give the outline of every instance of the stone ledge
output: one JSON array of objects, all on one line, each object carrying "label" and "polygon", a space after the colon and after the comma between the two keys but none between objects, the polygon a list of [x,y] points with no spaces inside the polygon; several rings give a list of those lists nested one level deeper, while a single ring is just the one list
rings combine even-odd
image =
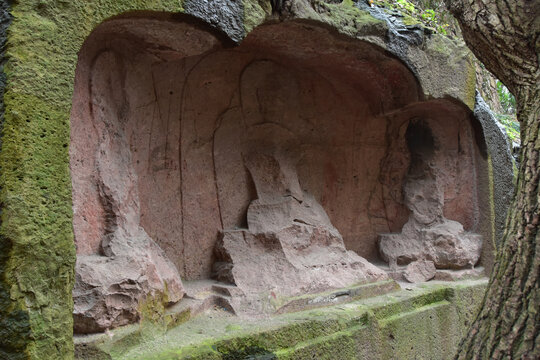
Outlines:
[{"label": "stone ledge", "polygon": [[447,283],[435,281],[397,292],[324,308],[280,315],[269,318],[249,319],[231,316],[218,309],[211,310],[168,331],[158,329],[148,324],[130,326],[97,336],[75,337],[77,359],[299,359],[404,359],[417,357],[428,358],[452,357],[460,340],[482,299],[488,279]]}]

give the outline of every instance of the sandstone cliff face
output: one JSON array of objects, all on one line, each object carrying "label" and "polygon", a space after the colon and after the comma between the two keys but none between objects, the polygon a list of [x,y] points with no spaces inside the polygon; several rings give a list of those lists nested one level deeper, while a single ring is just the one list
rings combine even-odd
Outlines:
[{"label": "sandstone cliff face", "polygon": [[[380,233],[399,232],[406,222],[413,199],[407,203],[403,190],[412,161],[405,134],[411,121],[420,118],[435,135],[437,155],[431,166],[437,169],[437,196],[439,217],[451,219],[466,230],[481,231],[476,172],[485,161],[466,107],[449,99],[427,100],[414,74],[403,62],[369,42],[350,39],[314,23],[295,21],[259,26],[235,48],[203,26],[159,16],[110,20],[98,28],[87,41],[80,55],[72,123],[71,165],[73,180],[74,228],[79,257],[75,304],[79,318],[96,318],[108,312],[121,312],[122,306],[97,306],[91,311],[87,299],[91,291],[100,293],[95,298],[120,295],[103,289],[134,281],[139,292],[119,291],[130,299],[126,314],[97,327],[115,326],[138,317],[133,305],[152,292],[176,289],[170,301],[177,301],[182,295],[180,276],[185,279],[209,278],[218,261],[217,277],[238,285],[247,295],[270,289],[289,296],[386,278],[385,273],[368,263],[380,259],[377,238]],[[108,265],[116,269],[123,256],[131,256],[133,262],[149,248],[159,250],[139,267],[142,275],[150,265],[157,269],[155,285],[142,285],[129,274],[101,282],[90,272]],[[124,250],[109,254],[110,243]]]},{"label": "sandstone cliff face", "polygon": [[[2,3],[2,37],[7,24],[6,73],[4,104],[5,109],[0,156],[2,221],[0,231],[3,249],[0,265],[2,327],[5,331],[1,350],[10,356],[24,350],[31,358],[48,359],[70,358],[72,353],[72,293],[75,258],[73,230],[80,260],[85,256],[105,263],[115,260],[105,245],[123,229],[131,234],[125,241],[138,237],[138,249],[151,249],[155,255],[132,271],[121,262],[115,264],[131,275],[111,280],[118,284],[154,263],[164,264],[157,287],[135,287],[135,294],[122,289],[135,304],[141,296],[164,290],[171,264],[179,271],[172,279],[207,277],[212,270],[214,245],[222,231],[247,227],[246,210],[257,195],[233,138],[242,143],[257,119],[278,119],[280,127],[290,122],[295,138],[302,144],[297,170],[299,183],[325,211],[333,227],[342,235],[345,247],[371,260],[377,258],[376,236],[381,232],[399,232],[409,216],[402,199],[402,185],[410,159],[403,139],[408,121],[416,116],[456,126],[447,136],[448,163],[457,179],[465,179],[470,164],[460,150],[467,143],[473,148],[476,181],[477,195],[444,184],[444,216],[484,235],[481,263],[489,266],[492,243],[490,194],[493,188],[504,188],[496,206],[499,227],[511,187],[511,177],[490,184],[481,131],[470,115],[474,102],[474,74],[471,57],[464,45],[378,15],[378,19],[358,8],[363,2],[310,0],[290,1],[281,16],[272,13],[271,3],[261,0],[226,1],[126,0],[92,2],[74,0],[69,2],[31,1]],[[129,166],[128,177],[108,182],[98,170],[98,149],[121,157],[120,161]],[[107,185],[131,188],[128,202],[106,200]],[[108,291],[102,277],[100,283],[77,294]],[[105,124],[110,124],[110,143],[103,138]],[[15,15],[12,23],[6,22],[8,9]],[[99,116],[100,106],[110,119],[105,121]],[[239,132],[237,118],[247,123]],[[498,163],[496,150],[488,153]],[[115,105],[100,104],[100,97]]]},{"label": "sandstone cliff face", "polygon": [[[0,156],[2,255],[0,259],[0,306],[3,332],[1,350],[9,358],[23,352],[36,359],[72,358],[72,292],[75,263],[74,230],[81,267],[85,256],[107,263],[115,259],[107,245],[112,240],[142,239],[124,248],[151,249],[132,270],[133,260],[115,263],[127,276],[114,272],[115,266],[105,267],[112,283],[120,284],[153,264],[163,264],[154,288],[146,286],[144,277],[132,291],[121,287],[119,293],[134,301],[165,288],[171,264],[179,271],[172,279],[206,277],[212,270],[214,245],[221,233],[237,226],[247,228],[246,210],[257,195],[247,170],[242,167],[234,137],[242,143],[261,114],[291,126],[290,130],[302,145],[296,169],[300,185],[325,211],[333,227],[342,235],[345,247],[371,260],[378,257],[376,239],[378,232],[399,232],[409,216],[402,200],[402,186],[409,158],[403,138],[407,123],[414,115],[456,125],[448,137],[449,165],[462,172],[470,165],[454,155],[472,131],[476,175],[478,216],[468,209],[468,191],[456,193],[445,185],[444,215],[485,236],[481,264],[489,265],[492,245],[490,192],[504,186],[503,194],[510,194],[508,178],[490,183],[481,132],[469,115],[474,103],[474,73],[470,56],[464,45],[383,16],[376,18],[359,8],[364,2],[311,0],[285,1],[284,11],[278,16],[267,1],[125,0],[91,2],[76,0],[2,2],[2,40],[6,26],[5,69],[4,117]],[[129,165],[128,177],[106,182],[106,166],[98,173],[98,163],[111,156],[114,148],[122,163]],[[108,291],[104,277],[88,288],[78,285],[75,296],[98,293],[115,295],[115,287]],[[131,189],[125,202],[105,194],[116,186]],[[506,206],[502,195],[496,206],[499,224]],[[245,128],[239,130],[235,119],[246,120]],[[110,154],[99,161],[98,148]],[[100,106],[111,120],[102,122]],[[123,239],[120,229],[131,234]],[[110,142],[99,136],[109,133]],[[489,150],[494,160],[498,152]],[[122,303],[110,308],[123,309]]]}]

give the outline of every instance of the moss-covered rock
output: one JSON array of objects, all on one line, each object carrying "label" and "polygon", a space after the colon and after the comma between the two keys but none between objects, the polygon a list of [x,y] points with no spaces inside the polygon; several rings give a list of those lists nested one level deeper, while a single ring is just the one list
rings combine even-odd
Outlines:
[{"label": "moss-covered rock", "polygon": [[[0,157],[0,202],[2,208],[0,234],[0,357],[7,359],[69,359],[73,357],[72,329],[72,303],[71,294],[75,256],[72,228],[71,187],[68,156],[69,138],[69,118],[77,53],[91,30],[108,18],[131,11],[151,11],[182,12],[185,6],[181,0],[28,0],[11,3],[12,20],[7,37],[6,90],[4,97],[5,110]],[[436,97],[449,95],[459,99],[472,108],[474,101],[472,68],[469,61],[470,54],[463,45],[439,36],[434,36],[424,44],[407,52],[405,62],[412,65],[426,94]],[[298,0],[293,3],[286,18],[302,18],[316,20],[334,27],[342,33],[388,48],[387,23],[373,17],[350,0],[336,3],[319,0]],[[271,15],[270,2],[261,0],[244,0],[232,16],[239,19],[238,26],[244,36]],[[200,16],[209,21],[211,13],[203,10]],[[268,349],[268,341],[254,344],[263,349]],[[343,341],[350,344],[346,333]],[[298,338],[290,334],[289,339]]]},{"label": "moss-covered rock", "polygon": [[287,18],[297,18],[315,20],[329,25],[335,28],[339,32],[349,36],[359,38],[364,37],[365,40],[379,41],[370,38],[371,36],[384,37],[388,29],[386,22],[372,16],[366,11],[359,9],[353,1],[347,0],[340,2],[336,2],[321,0],[299,0],[291,3],[287,11],[284,16]]},{"label": "moss-covered rock", "polygon": [[0,305],[3,323],[1,341],[2,358],[9,359],[29,358],[36,359],[69,359],[73,357],[72,329],[72,293],[75,252],[72,230],[71,185],[68,166],[69,118],[77,53],[86,37],[95,26],[110,17],[127,11],[140,10],[183,11],[182,3],[178,1],[71,1],[31,0],[13,3],[10,9],[13,19],[8,32],[5,70],[7,82],[4,98],[5,112],[0,159],[2,171],[0,176],[2,215],[0,234],[2,249],[0,288]]},{"label": "moss-covered rock", "polygon": [[246,35],[251,31],[257,26],[261,24],[272,14],[272,10],[271,6],[270,1],[262,0],[243,0],[243,16],[244,20],[243,22],[245,33]]},{"label": "moss-covered rock", "polygon": [[210,315],[203,315],[154,338],[142,338],[138,328],[132,327],[131,336],[126,334],[126,329],[119,329],[98,339],[90,340],[82,338],[77,340],[80,353],[109,354],[112,359],[327,359],[403,359],[418,358],[435,359],[452,357],[462,336],[481,302],[487,280],[479,280],[445,284],[427,283],[417,288],[320,309],[276,316],[270,319],[249,320],[232,317],[214,317]]}]

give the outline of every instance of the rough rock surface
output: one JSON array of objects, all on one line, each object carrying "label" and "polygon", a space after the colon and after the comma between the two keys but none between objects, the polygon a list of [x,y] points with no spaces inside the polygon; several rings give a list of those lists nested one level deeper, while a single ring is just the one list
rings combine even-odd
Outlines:
[{"label": "rough rock surface", "polygon": [[4,100],[3,98],[5,86],[5,80],[4,65],[5,61],[4,57],[4,53],[7,35],[7,30],[11,21],[12,17],[9,11],[9,5],[7,1],[5,1],[0,4],[0,123],[3,123],[4,111]]},{"label": "rough rock surface", "polygon": [[484,267],[479,266],[472,269],[451,270],[443,269],[438,269],[434,278],[434,280],[443,281],[457,281],[469,279],[477,279],[484,278],[490,274],[486,274]]},{"label": "rough rock surface", "polygon": [[249,205],[247,216],[248,229],[224,231],[217,245],[217,262],[215,268],[217,278],[234,283],[248,297],[260,297],[264,294],[271,293],[276,296],[292,296],[344,287],[358,283],[387,279],[386,273],[353,252],[346,250],[341,236],[331,223],[325,211],[310,194],[300,190],[295,168],[296,163],[280,151],[272,153],[264,153],[249,154],[246,165],[254,181],[258,198]]},{"label": "rough rock surface", "polygon": [[434,165],[439,141],[433,137],[432,131],[426,122],[421,120],[411,122],[406,133],[407,144],[411,157],[411,162],[407,176],[404,183],[404,190],[405,204],[411,212],[408,222],[404,226],[400,234],[380,234],[379,245],[382,257],[391,264],[405,264],[417,260],[432,260],[437,268],[457,268],[472,267],[479,261],[482,245],[482,236],[475,234],[467,233],[459,222],[445,218],[443,213],[444,197],[441,187],[442,178],[441,169]]},{"label": "rough rock surface", "polygon": [[480,258],[482,239],[480,235],[467,233],[463,230],[463,226],[456,221],[446,220],[430,226],[411,220],[404,226],[400,234],[380,234],[380,248],[383,259],[391,263],[406,264],[415,260],[425,259],[433,261],[437,268],[450,268],[457,269],[474,266]]},{"label": "rough rock surface", "polygon": [[[369,43],[344,38],[326,28],[300,22],[290,22],[262,26],[252,32],[238,48],[223,49],[215,36],[198,28],[161,19],[116,19],[106,23],[96,30],[81,53],[72,120],[71,164],[73,177],[74,226],[78,254],[97,254],[108,222],[102,194],[96,185],[101,181],[95,158],[99,151],[120,151],[95,133],[102,122],[89,107],[89,82],[94,73],[110,78],[111,82],[93,81],[93,92],[114,90],[105,106],[114,108],[110,116],[119,112],[125,140],[122,145],[130,155],[130,164],[136,177],[139,197],[140,226],[163,249],[185,279],[209,278],[213,263],[213,250],[221,231],[247,227],[247,209],[257,196],[247,165],[247,156],[268,142],[296,143],[295,154],[298,183],[288,190],[299,199],[305,190],[315,198],[343,237],[346,248],[371,261],[378,259],[377,234],[400,231],[409,214],[402,202],[402,186],[410,160],[404,139],[406,124],[413,117],[429,118],[438,132],[441,145],[437,166],[443,174],[444,212],[447,217],[463,224],[466,230],[474,229],[478,223],[475,164],[478,147],[466,108],[446,100],[423,101],[415,77],[401,62]],[[103,44],[115,43],[115,51],[102,51]],[[190,33],[189,41],[180,41],[177,33]]]},{"label": "rough rock surface", "polygon": [[[104,221],[98,251],[93,254],[82,254],[78,257],[76,267],[76,283],[73,291],[74,307],[74,328],[76,332],[83,333],[95,332],[136,321],[139,317],[139,304],[149,296],[164,296],[172,303],[179,301],[184,293],[179,273],[158,245],[151,239],[140,225],[140,206],[137,175],[132,168],[131,153],[126,145],[126,134],[122,110],[125,105],[120,88],[121,79],[113,73],[95,72],[92,78],[92,89],[91,103],[93,116],[98,120],[94,129],[101,140],[98,150],[95,155],[95,170],[99,179],[95,186],[100,195],[100,208]],[[117,66],[118,59],[113,52],[105,52],[96,61],[96,66]]]},{"label": "rough rock surface", "polygon": [[142,303],[152,296],[165,297],[166,305],[178,302],[184,294],[182,284],[176,269],[167,259],[160,248],[150,238],[135,239],[126,253],[111,257],[95,255],[84,255],[78,257],[76,267],[76,283],[73,291],[74,305],[74,332],[79,333],[88,333],[101,332],[107,329],[131,323],[139,320],[140,316],[139,310]]},{"label": "rough rock surface", "polygon": [[[212,263],[211,256],[220,226],[220,201],[203,201],[215,196],[211,150],[208,141],[221,115],[232,116],[243,98],[239,91],[219,86],[220,77],[229,85],[237,83],[237,74],[258,54],[265,59],[267,51],[253,46],[252,57],[236,67],[210,45],[201,51],[187,52],[175,47],[178,43],[191,43],[192,39],[208,46],[193,28],[181,30],[166,38],[170,23],[182,22],[183,1],[173,0],[74,1],[2,1],[2,6],[10,5],[18,16],[9,28],[7,49],[9,71],[0,160],[2,167],[2,272],[2,298],[4,342],[16,357],[25,352],[30,358],[48,359],[69,358],[72,351],[71,291],[75,258],[73,229],[79,255],[99,255],[105,220],[97,184],[93,160],[97,142],[89,104],[90,64],[104,48],[120,52],[130,67],[123,73],[130,102],[119,111],[129,114],[124,119],[141,132],[128,144],[135,155],[132,160],[140,181],[141,226],[182,272],[194,278],[207,276]],[[399,92],[386,91],[403,83],[394,71],[375,72],[382,61],[349,61],[373,50],[367,47],[345,62],[343,54],[354,41],[321,41],[311,25],[305,29],[317,39],[311,44],[297,45],[298,33],[289,31],[290,23],[273,24],[264,36],[263,26],[256,31],[272,45],[272,35],[277,35],[274,45],[285,45],[271,58],[291,69],[287,54],[299,54],[293,73],[306,69],[317,76],[302,78],[303,99],[302,114],[306,124],[304,134],[314,127],[321,138],[309,137],[306,143],[312,144],[304,164],[319,163],[321,167],[301,165],[312,177],[300,175],[302,187],[310,192],[324,208],[344,238],[346,246],[366,256],[376,254],[374,233],[398,231],[406,220],[408,212],[400,204],[403,167],[407,166],[406,156],[393,156],[389,139],[397,139],[394,120],[390,113],[412,102],[399,100]],[[322,1],[305,2],[315,4],[308,12],[321,15],[318,20],[354,37],[384,46],[385,27],[358,12],[328,13]],[[453,141],[447,149],[455,149],[458,137],[467,152],[474,141],[467,135],[469,119],[454,106],[445,106],[435,117],[453,126],[447,137]],[[459,208],[450,205],[458,196],[475,197],[459,180],[445,189],[445,215],[471,229],[463,219],[474,218],[472,207]],[[268,1],[246,0],[241,18],[247,33],[266,20],[261,6],[269,7]],[[440,78],[436,72],[431,76],[442,90],[456,86],[464,96],[464,71]],[[318,58],[329,49],[337,55],[324,57],[317,67],[299,63],[309,47],[313,47]],[[427,53],[417,68],[435,63],[444,68],[450,59],[443,54]],[[209,114],[185,103],[193,103],[199,90],[204,90],[203,109],[212,109]],[[167,24],[157,29],[148,25],[148,18],[162,17],[169,11]],[[456,173],[469,174],[470,165],[457,153]],[[114,27],[119,18],[132,18],[127,22],[133,34],[126,34],[126,27]],[[110,21],[114,30],[96,40],[95,35]],[[351,10],[352,1],[331,4],[336,9]],[[380,171],[381,158],[388,164],[396,164],[393,171]],[[436,97],[427,83],[420,79],[420,88]],[[245,219],[245,215],[230,211],[227,218]],[[191,70],[198,80],[182,81]],[[251,197],[234,209],[248,207]],[[427,113],[434,113],[432,104],[425,104]],[[420,94],[406,85],[405,93]],[[165,133],[180,141],[165,141]],[[164,221],[163,213],[179,221]],[[76,81],[73,88],[73,73],[77,65]],[[67,158],[68,149],[78,155]],[[221,186],[219,197],[229,190]],[[338,81],[332,82],[340,72],[344,75]],[[228,55],[239,52],[220,49]],[[244,179],[243,169],[235,179]],[[342,53],[333,46],[343,44]],[[204,136],[190,136],[196,131]],[[229,229],[238,224],[232,220]],[[321,128],[319,123],[332,125]],[[208,59],[201,61],[203,52]]]},{"label": "rough rock surface", "polygon": [[434,263],[431,261],[422,260],[418,260],[410,263],[406,268],[403,274],[404,278],[408,281],[412,283],[416,283],[423,282],[430,280],[435,277],[436,273],[436,269]]},{"label": "rough rock surface", "polygon": [[513,175],[514,161],[510,149],[510,145],[506,134],[481,96],[477,93],[474,111],[474,115],[481,122],[486,143],[491,159],[490,159],[493,169],[493,194],[495,230],[495,241],[498,245],[502,240],[507,212],[514,193],[514,173]]},{"label": "rough rock surface", "polygon": [[[372,43],[345,38],[328,28],[299,20],[259,26],[235,48],[220,35],[193,20],[184,22],[164,16],[112,19],[97,28],[81,50],[73,103],[71,157],[75,240],[80,261],[77,271],[89,271],[93,262],[109,267],[109,259],[96,260],[97,255],[114,259],[145,248],[156,249],[161,288],[139,285],[141,294],[163,290],[170,274],[181,289],[174,267],[186,279],[209,278],[215,261],[214,252],[218,240],[227,245],[216,268],[221,279],[236,283],[247,292],[259,292],[250,272],[266,245],[280,249],[260,257],[271,271],[265,284],[272,287],[276,278],[290,271],[292,280],[284,281],[280,293],[290,294],[338,287],[355,282],[376,280],[382,274],[366,261],[378,259],[377,234],[400,231],[409,215],[403,203],[403,186],[412,158],[407,150],[406,129],[412,118],[425,118],[437,135],[438,149],[433,166],[438,170],[440,213],[461,224],[467,231],[479,228],[476,167],[483,162],[467,107],[447,99],[425,100],[415,76],[403,63]],[[123,281],[124,275],[96,286],[104,297],[112,295],[103,284]],[[253,247],[251,256],[238,244],[241,237]],[[329,280],[317,278],[313,269],[319,269]],[[136,317],[134,308],[118,318]],[[81,281],[94,281],[97,276],[85,274]],[[150,266],[142,255],[139,268]],[[77,294],[76,301],[85,306],[88,302]],[[90,312],[103,314],[101,305]],[[139,270],[131,269],[125,279]],[[279,266],[270,261],[273,255]]]},{"label": "rough rock surface", "polygon": [[244,26],[244,1],[216,0],[186,0],[183,5],[186,14],[189,14],[205,20],[209,24],[223,31],[234,41],[241,41],[245,35]]},{"label": "rough rock surface", "polygon": [[448,96],[459,99],[472,109],[474,105],[475,77],[474,58],[463,42],[448,39],[445,35],[435,34],[420,23],[407,25],[403,15],[395,11],[387,12],[376,6],[372,6],[366,1],[357,1],[353,3],[345,1],[337,1],[333,3],[322,0],[296,0],[285,3],[285,17],[308,18],[327,23],[334,26],[341,32],[357,38],[375,43],[398,57],[408,66],[418,79],[425,94],[437,98]]}]

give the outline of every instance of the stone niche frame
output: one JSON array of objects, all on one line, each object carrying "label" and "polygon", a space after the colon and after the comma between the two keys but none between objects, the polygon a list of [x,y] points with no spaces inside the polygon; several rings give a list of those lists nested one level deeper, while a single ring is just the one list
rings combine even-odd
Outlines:
[{"label": "stone niche frame", "polygon": [[[133,1],[123,0],[92,2],[76,0],[62,3],[28,1],[12,3],[9,10],[14,16],[7,36],[5,93],[3,97],[4,113],[2,148],[0,153],[2,221],[0,230],[2,251],[0,262],[0,312],[7,338],[18,340],[6,343],[2,350],[9,354],[25,353],[32,359],[70,359],[73,355],[72,326],[72,290],[74,278],[75,249],[73,239],[71,185],[68,154],[73,83],[78,52],[93,29],[108,18],[132,11],[164,11],[178,14],[184,11],[183,2],[176,0],[148,1]],[[458,47],[442,36],[435,35],[426,41],[422,49],[411,45],[408,56],[416,71],[424,64],[430,68],[435,64],[448,68],[443,77],[435,79],[420,75],[419,80],[424,93],[437,98],[447,96],[459,99],[471,109],[474,105],[474,73],[471,55],[464,46]],[[223,22],[235,28],[243,36],[265,20],[271,10],[267,7],[261,7],[258,0],[244,0],[231,13],[234,21]],[[365,18],[353,27],[343,27],[340,31],[354,38],[367,40],[386,48],[386,25],[382,22],[373,20],[365,13],[353,10]],[[485,224],[489,224],[494,215],[491,211],[493,187],[480,196],[482,211],[486,215]],[[485,242],[485,266],[489,263],[493,249],[493,235],[490,224],[485,230],[489,235]],[[292,14],[291,17],[310,17],[334,27],[335,21],[328,16]],[[437,51],[442,42],[455,51],[451,51],[452,63]],[[481,183],[489,183],[491,166],[481,170]],[[199,14],[210,22],[217,9],[209,9],[207,13]],[[130,16],[148,16],[147,12],[130,14]],[[426,53],[425,59],[417,55]]]}]

